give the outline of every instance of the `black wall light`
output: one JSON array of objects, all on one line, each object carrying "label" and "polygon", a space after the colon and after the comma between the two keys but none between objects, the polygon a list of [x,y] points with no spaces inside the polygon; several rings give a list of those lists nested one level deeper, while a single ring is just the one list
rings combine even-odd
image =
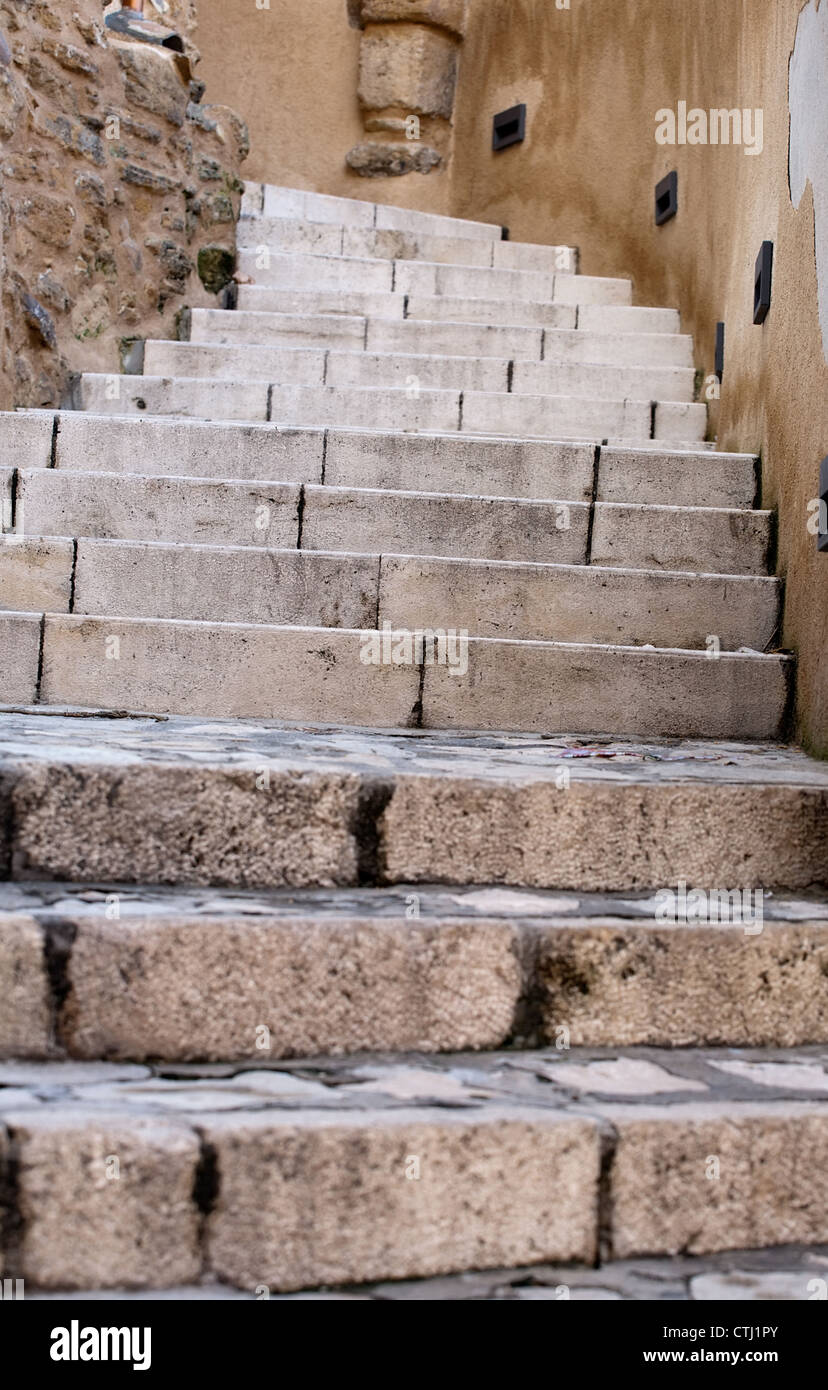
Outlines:
[{"label": "black wall light", "polygon": [[676,216],[678,209],[678,173],[674,170],[657,184],[655,190],[655,222],[659,227]]},{"label": "black wall light", "polygon": [[753,322],[758,325],[763,323],[767,316],[771,303],[773,259],[773,242],[765,241],[762,245],[755,267],[754,300],[754,313]]},{"label": "black wall light", "polygon": [[520,104],[495,115],[493,122],[493,150],[497,152],[524,140],[526,131],[526,115],[527,109],[525,104]]},{"label": "black wall light", "polygon": [[721,321],[716,324],[715,355],[715,373],[721,383],[724,369],[725,337],[725,323]]},{"label": "black wall light", "polygon": [[821,462],[820,475],[820,515],[821,523],[818,533],[818,550],[828,553],[828,456]]}]

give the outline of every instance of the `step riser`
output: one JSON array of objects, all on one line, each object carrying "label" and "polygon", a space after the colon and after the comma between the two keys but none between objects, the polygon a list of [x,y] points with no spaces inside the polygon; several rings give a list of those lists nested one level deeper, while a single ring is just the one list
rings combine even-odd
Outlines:
[{"label": "step riser", "polygon": [[[534,503],[505,499],[305,487],[300,536],[300,489],[297,485],[253,483],[36,469],[18,469],[15,535],[83,537],[142,541],[151,534],[156,541],[293,548],[435,555],[544,563],[585,564],[752,575],[767,573],[771,534],[770,513],[635,507],[598,503],[589,547],[589,507],[565,502]],[[0,468],[0,495],[10,499],[13,470]]]},{"label": "step riser", "polygon": [[428,235],[459,236],[486,241],[501,241],[502,229],[500,225],[483,223],[357,200],[268,185],[246,185],[246,204],[248,215],[269,218],[297,218],[313,223],[334,223],[350,227],[386,229],[419,232]]},{"label": "step riser", "polygon": [[[280,430],[277,426],[164,419],[97,417],[73,412],[0,415],[0,459],[23,468],[48,468],[53,457],[58,470],[85,471],[93,470],[224,479],[231,477],[319,483],[324,479],[331,486],[382,489],[408,488],[414,480],[423,491],[537,499],[557,498],[585,503],[592,497],[595,444],[548,443],[516,440],[465,439],[457,435],[432,438],[401,434],[313,429]],[[654,449],[620,449],[602,448],[598,465],[598,499],[607,503],[752,508],[757,488],[756,463],[751,456],[660,452]],[[59,426],[53,442],[54,420]]]},{"label": "step riser", "polygon": [[253,483],[99,473],[87,473],[48,469],[31,469],[18,472],[17,511],[25,534],[142,541],[151,536],[153,540],[203,544],[296,547],[299,530],[300,486],[280,483]]},{"label": "step riser", "polygon": [[531,362],[600,363],[628,367],[693,368],[692,339],[678,334],[593,333],[577,331],[553,330],[544,335],[541,329],[392,320],[303,315],[259,315],[244,311],[193,309],[190,338],[194,343],[215,345],[260,344],[271,348],[300,347],[356,351],[491,357]]},{"label": "step riser", "polygon": [[282,254],[264,249],[239,253],[240,274],[253,280],[255,287],[309,289],[336,287],[346,292],[392,292],[402,295],[485,299],[573,305],[631,305],[632,291],[630,281],[577,276],[570,272],[495,269],[475,266],[434,264],[404,260],[391,261],[320,255]]},{"label": "step riser", "polygon": [[[296,485],[191,480],[33,469],[18,473],[18,509],[30,534],[142,541],[149,535],[161,541],[299,548],[299,489]],[[301,545],[304,550],[413,553],[412,546],[432,555],[575,564],[585,564],[589,515],[587,505],[561,502],[538,503],[456,496],[344,490],[306,485],[302,515]]]},{"label": "step riser", "polygon": [[577,252],[571,247],[535,245],[463,237],[439,236],[416,232],[355,228],[334,224],[316,224],[293,219],[259,218],[240,222],[238,232],[238,246],[254,264],[266,252],[279,254],[294,253],[374,259],[402,259],[452,265],[549,272],[577,270]]},{"label": "step riser", "polygon": [[583,330],[600,333],[628,333],[680,335],[680,320],[676,310],[662,308],[592,305],[538,303],[469,297],[409,295],[377,291],[371,293],[326,289],[318,284],[314,288],[303,291],[292,286],[281,289],[241,284],[238,291],[238,309],[244,311],[315,315],[365,316],[400,321],[410,320],[448,323],[472,323],[487,326],[544,328],[551,330]]},{"label": "step riser", "polygon": [[563,1019],[573,1047],[665,1046],[788,1047],[826,1043],[828,1031],[822,1000],[828,948],[828,922],[668,927],[609,918],[535,923],[485,918],[468,921],[307,914],[243,917],[137,911],[111,921],[112,904],[124,896],[113,891],[97,911],[60,911],[60,930],[73,941],[64,968],[69,991],[53,1024],[46,951],[54,930],[49,915],[1,914],[0,981],[15,1010],[0,1022],[0,1057],[189,1061],[261,1061],[261,1026],[268,1028],[268,1059],[380,1051],[436,1053],[501,1047],[522,1030],[522,1000],[533,999],[537,1043],[554,1045]]},{"label": "step riser", "polygon": [[779,617],[779,588],[777,580],[593,569],[583,566],[542,568],[477,561],[325,554],[317,551],[241,549],[79,540],[75,556],[70,541],[33,539],[0,548],[2,591],[9,609],[60,612],[102,614],[209,622],[283,624],[340,628],[393,628],[465,631],[476,636],[568,642],[640,644],[704,649],[712,634],[725,652],[743,644],[763,651],[775,632]]},{"label": "step riser", "polygon": [[[828,792],[824,787],[752,782],[588,781],[571,761],[556,761],[553,748],[546,779],[476,777],[473,767],[417,775],[389,767],[366,773],[351,761],[320,765],[274,754],[254,745],[237,751],[234,760],[148,761],[78,750],[38,749],[39,756],[4,760],[2,846],[12,879],[116,884],[147,883],[258,889],[348,887],[363,883],[474,885],[493,884],[588,892],[657,892],[681,882],[797,893],[827,880]],[[577,981],[544,965],[547,989],[556,1000]],[[673,953],[694,950],[690,926],[669,929]],[[769,923],[760,937],[737,935],[746,955],[771,940]],[[639,985],[628,972],[624,992],[632,1000]],[[568,789],[553,781],[565,769],[572,775]],[[687,996],[684,1007],[691,1017],[701,1004]],[[579,1015],[589,1017],[590,999],[583,996]],[[699,825],[713,826],[717,833],[699,836]],[[719,1014],[707,1016],[710,1028],[717,1027]],[[366,827],[374,852],[367,854]],[[794,1009],[788,1027],[798,1027]]]},{"label": "step riser", "polygon": [[463,396],[450,390],[376,389],[269,385],[263,381],[144,377],[113,377],[85,374],[79,388],[80,408],[102,414],[151,414],[210,420],[273,421],[287,425],[425,431],[578,439],[591,436],[634,441],[652,438],[662,442],[703,440],[707,425],[706,406],[662,401],[656,408],[654,434],[650,401],[606,400],[595,397],[509,395],[504,393],[465,392]]},{"label": "step riser", "polygon": [[[36,1218],[18,1221],[20,1232],[10,1268],[32,1288],[157,1288],[212,1278],[250,1292],[332,1288],[379,1280],[404,1280],[472,1269],[529,1267],[544,1263],[595,1264],[602,1239],[615,1258],[686,1251],[696,1255],[737,1248],[826,1242],[828,1116],[823,1105],[800,1101],[739,1103],[686,1101],[671,1105],[592,1102],[586,1114],[556,1088],[560,1109],[519,1101],[513,1092],[476,1106],[386,1105],[374,1091],[362,1109],[299,1108],[199,1114],[194,1108],[173,1119],[156,1101],[144,1119],[129,1102],[141,1087],[115,1084],[110,1111],[96,1111],[94,1088],[76,1084],[74,1101],[53,1102],[43,1109],[5,1107],[3,1145],[15,1153],[15,1213],[36,1211]],[[109,1156],[129,1155],[128,1192],[106,1179]],[[215,1172],[213,1205],[206,1216],[197,1200],[205,1170]],[[721,1178],[715,1187],[703,1176],[710,1154],[720,1159]],[[813,1296],[804,1270],[801,1297]]]},{"label": "step riser", "polygon": [[148,341],[145,351],[144,370],[148,377],[169,376],[244,380],[252,379],[312,386],[347,387],[374,387],[382,385],[428,389],[454,388],[465,391],[589,396],[652,400],[693,401],[695,373],[690,369],[639,368],[584,363],[527,364],[494,358],[477,359],[415,354],[398,355],[367,352],[297,350],[251,346],[206,346],[201,344]]},{"label": "step riser", "polygon": [[[335,629],[278,628],[77,616],[46,617],[42,663],[32,659],[27,671],[3,672],[0,701],[34,701],[38,686],[43,703],[223,718],[273,718],[293,722],[329,722],[379,728],[477,729],[540,733],[562,728],[580,734],[767,740],[781,736],[787,716],[789,663],[783,658],[650,650],[631,647],[577,647],[540,643],[452,639],[441,664],[425,664],[423,682],[416,660],[415,638],[398,647],[380,635]],[[21,617],[0,614],[0,628],[16,632]]]}]

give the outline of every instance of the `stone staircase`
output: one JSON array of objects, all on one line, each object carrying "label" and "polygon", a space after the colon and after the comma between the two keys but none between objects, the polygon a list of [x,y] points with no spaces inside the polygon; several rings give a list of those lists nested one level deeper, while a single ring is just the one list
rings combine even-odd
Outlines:
[{"label": "stone staircase", "polygon": [[[0,1271],[43,1289],[165,1288],[216,1280],[244,1291],[314,1289],[496,1269],[469,1297],[497,1297],[533,1278],[594,1290],[596,1277],[636,1298],[649,1277],[673,1298],[714,1251],[752,1268],[767,1248],[789,1297],[804,1297],[828,1234],[828,769],[789,745],[795,663],[779,646],[782,595],[757,459],[710,447],[688,339],[673,310],[633,307],[631,282],[580,276],[574,248],[514,244],[496,227],[285,189],[249,185],[240,230],[236,306],[191,312],[188,341],[146,343],[142,375],[80,377],[72,410],[0,415],[0,634],[0,1056]],[[613,1273],[638,1256],[666,1260],[663,1275]],[[699,891],[687,921],[661,911],[688,886]]]}]

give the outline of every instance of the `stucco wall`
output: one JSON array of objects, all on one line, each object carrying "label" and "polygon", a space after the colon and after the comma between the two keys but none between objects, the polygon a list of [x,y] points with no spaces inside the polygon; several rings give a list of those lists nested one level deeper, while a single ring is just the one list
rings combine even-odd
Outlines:
[{"label": "stucco wall", "polygon": [[244,115],[251,131],[251,150],[244,177],[344,196],[368,199],[439,212],[449,211],[449,163],[426,174],[410,174],[400,178],[366,179],[345,165],[346,153],[366,138],[359,100],[361,31],[355,19],[361,8],[357,0],[268,0],[268,8],[258,8],[254,0],[222,0],[221,4],[203,4],[200,9],[196,40],[202,56],[198,74],[207,82],[213,100],[235,104]]},{"label": "stucco wall", "polygon": [[[632,275],[636,302],[675,305],[681,309],[684,330],[695,334],[698,367],[713,373],[716,321],[726,322],[726,362],[721,401],[711,403],[711,426],[723,448],[760,450],[763,460],[763,505],[780,508],[778,571],[788,580],[783,641],[799,655],[798,731],[813,747],[828,755],[828,555],[817,555],[806,504],[817,496],[819,462],[828,452],[828,367],[820,320],[815,244],[828,261],[828,88],[825,84],[828,30],[815,0],[699,0],[692,7],[667,0],[571,0],[571,9],[558,9],[552,0],[471,0],[455,115],[451,212],[505,222],[516,239],[578,243],[584,273]],[[731,145],[662,146],[655,143],[656,113],[683,100],[691,107],[763,110],[763,149],[759,155]],[[524,144],[494,156],[490,148],[491,115],[520,100],[528,103],[528,138]],[[752,325],[753,266],[765,239],[775,242],[773,305],[763,327]],[[672,168],[679,170],[679,217],[661,228],[653,226],[653,187]],[[795,208],[789,190],[789,66],[801,13],[804,27],[794,81]],[[819,217],[815,231],[813,186],[816,182]],[[828,270],[822,265],[824,319]]]}]

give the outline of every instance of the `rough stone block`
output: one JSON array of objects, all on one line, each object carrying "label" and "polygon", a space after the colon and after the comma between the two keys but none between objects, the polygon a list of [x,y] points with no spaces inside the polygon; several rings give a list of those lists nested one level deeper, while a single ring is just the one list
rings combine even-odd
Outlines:
[{"label": "rough stone block", "polygon": [[[573,780],[567,789],[559,789],[553,780],[495,785],[469,778],[444,779],[424,776],[399,780],[381,820],[385,873],[391,882],[499,883],[589,891],[657,890],[677,882],[787,887],[793,891],[809,887],[825,875],[828,834],[828,796],[824,790],[764,785],[599,785]],[[594,826],[601,825],[600,851],[596,853]]]},{"label": "rough stone block", "polygon": [[48,1052],[50,1035],[50,1010],[49,987],[45,966],[43,934],[37,922],[25,914],[3,913],[0,917],[0,1057],[42,1057]]},{"label": "rough stone block", "polygon": [[361,16],[364,23],[373,23],[393,21],[406,21],[425,24],[447,29],[461,37],[465,31],[466,15],[466,0],[362,0]]},{"label": "rough stone block", "polygon": [[825,981],[828,974],[828,922],[801,924],[764,922],[758,935],[746,934],[745,925],[670,925],[616,920],[584,921],[539,928],[537,991],[548,1040],[555,1042],[557,1026],[567,1023],[573,1046],[668,1046],[789,1047],[822,1042],[825,1037]]},{"label": "rough stone block", "polygon": [[598,1131],[591,1120],[556,1114],[486,1107],[473,1113],[432,1110],[335,1115],[219,1117],[204,1124],[205,1138],[214,1145],[223,1179],[219,1201],[209,1220],[209,1260],[218,1277],[243,1286],[262,1284],[285,1290],[382,1278],[405,1278],[465,1269],[535,1263],[548,1259],[593,1259],[597,1234]]},{"label": "rough stone block", "polygon": [[23,612],[67,612],[70,600],[73,557],[72,540],[44,539],[16,535],[0,538],[0,610]]},{"label": "rough stone block", "polygon": [[356,882],[358,855],[355,833],[360,789],[356,775],[271,770],[253,757],[249,768],[186,768],[171,766],[30,765],[23,770],[13,789],[15,835],[12,854],[24,876],[105,882],[225,883],[240,886],[343,884]]},{"label": "rough stone block", "polygon": [[601,1112],[617,1129],[618,1141],[611,1172],[612,1246],[617,1259],[641,1253],[701,1253],[730,1249],[828,1242],[828,1112],[814,1105],[787,1102],[772,1106],[734,1102],[723,1116],[721,1107],[700,1103],[663,1109],[602,1107]]},{"label": "rough stone block", "polygon": [[436,29],[403,23],[392,25],[369,25],[363,35],[360,50],[359,98],[364,107],[372,111],[398,106],[409,112],[450,118],[453,108],[457,69],[457,44],[451,36]]},{"label": "rough stone block", "polygon": [[59,1109],[39,1114],[29,1110],[3,1117],[18,1151],[18,1203],[23,1222],[19,1259],[22,1278],[45,1288],[155,1287],[196,1280],[202,1267],[198,1244],[199,1212],[192,1196],[201,1146],[192,1130],[157,1119],[108,1116],[97,1110],[63,1112]]},{"label": "rough stone block", "polygon": [[[73,1056],[131,1058],[161,1056],[168,1060],[284,1057],[373,1050],[447,1051],[501,1046],[510,1032],[521,984],[514,930],[507,922],[434,923],[351,915],[205,919],[183,913],[176,917],[126,917],[117,922],[80,916],[71,962],[71,995],[66,1033]],[[259,1049],[262,1027],[269,1029],[269,1049],[265,1055]]]}]

